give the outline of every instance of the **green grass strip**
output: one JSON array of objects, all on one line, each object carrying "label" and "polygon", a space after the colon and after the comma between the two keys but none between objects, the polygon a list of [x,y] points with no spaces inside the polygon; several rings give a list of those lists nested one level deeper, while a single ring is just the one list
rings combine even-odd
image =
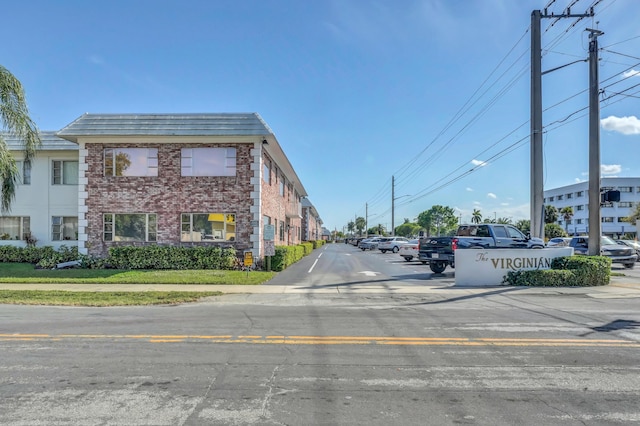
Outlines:
[{"label": "green grass strip", "polygon": [[103,307],[116,306],[137,306],[167,304],[177,304],[195,302],[204,297],[219,296],[222,292],[186,292],[170,291],[118,292],[52,291],[26,290],[0,290],[0,304],[38,305],[69,306]]},{"label": "green grass strip", "polygon": [[0,283],[46,283],[93,284],[204,284],[227,285],[259,285],[273,278],[276,272],[252,271],[200,270],[126,270],[92,269],[62,269],[58,270],[36,269],[31,264],[17,263],[0,263]]}]

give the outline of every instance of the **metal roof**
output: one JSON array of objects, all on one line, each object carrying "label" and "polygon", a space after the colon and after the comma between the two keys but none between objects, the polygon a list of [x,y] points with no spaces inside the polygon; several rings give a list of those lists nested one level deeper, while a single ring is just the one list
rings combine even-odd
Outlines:
[{"label": "metal roof", "polygon": [[[75,143],[58,137],[54,131],[40,131],[39,134],[42,144],[37,150],[78,150],[78,145]],[[4,139],[9,150],[24,150],[24,146],[22,141],[14,135],[6,133],[2,133],[2,138]]]},{"label": "metal roof", "polygon": [[189,114],[92,114],[86,113],[59,131],[57,135],[70,141],[77,142],[77,137],[82,136],[273,136],[273,132],[258,113],[211,113]]}]

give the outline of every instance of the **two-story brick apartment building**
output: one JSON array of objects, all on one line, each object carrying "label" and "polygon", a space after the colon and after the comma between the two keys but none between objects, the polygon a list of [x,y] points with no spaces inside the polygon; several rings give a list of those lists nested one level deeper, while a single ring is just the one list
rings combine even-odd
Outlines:
[{"label": "two-story brick apartment building", "polygon": [[309,241],[322,239],[322,221],[315,207],[308,198],[302,198],[302,226],[303,240],[307,240]]},{"label": "two-story brick apartment building", "polygon": [[110,246],[126,244],[198,245],[211,244],[234,247],[240,251],[250,250],[256,258],[264,255],[264,224],[275,225],[275,245],[298,244],[302,239],[301,200],[307,193],[272,131],[257,113],[222,113],[214,114],[85,114],[58,132],[57,136],[77,144],[77,218],[78,246],[81,253],[104,256]]}]

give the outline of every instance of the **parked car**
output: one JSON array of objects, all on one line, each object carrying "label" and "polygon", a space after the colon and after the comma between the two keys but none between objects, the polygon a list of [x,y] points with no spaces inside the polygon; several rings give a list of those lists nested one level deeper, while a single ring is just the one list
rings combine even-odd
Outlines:
[{"label": "parked car", "polygon": [[561,247],[568,246],[571,240],[571,237],[555,237],[557,238],[552,238],[547,242],[546,247]]},{"label": "parked car", "polygon": [[632,240],[614,240],[619,244],[629,246],[635,250],[638,257],[637,261],[640,261],[640,243],[636,241]]},{"label": "parked car", "polygon": [[456,233],[457,243],[457,248],[527,248],[542,249],[545,245],[542,239],[523,234],[520,230],[511,225],[505,224],[471,224],[469,225],[460,225]]},{"label": "parked car", "polygon": [[391,251],[394,253],[398,253],[399,249],[400,249],[401,245],[408,243],[410,241],[404,237],[386,237],[381,240],[378,245],[378,249],[383,253],[386,253],[387,251]]},{"label": "parked car", "polygon": [[[633,268],[638,257],[638,256],[633,248],[619,244],[610,238],[602,235],[601,240],[601,255],[604,256],[610,257],[613,263],[619,263],[623,264],[625,268]],[[574,253],[578,255],[588,255],[588,243],[589,237],[585,236],[577,236],[572,238],[569,246],[574,247]]]},{"label": "parked car", "polygon": [[414,259],[418,260],[419,252],[419,239],[413,239],[406,243],[401,246],[398,253],[402,257],[407,261],[410,261]]},{"label": "parked car", "polygon": [[366,250],[374,250],[379,247],[378,246],[379,243],[382,238],[380,237],[375,237],[371,238],[367,238],[360,242],[359,246],[363,251]]}]

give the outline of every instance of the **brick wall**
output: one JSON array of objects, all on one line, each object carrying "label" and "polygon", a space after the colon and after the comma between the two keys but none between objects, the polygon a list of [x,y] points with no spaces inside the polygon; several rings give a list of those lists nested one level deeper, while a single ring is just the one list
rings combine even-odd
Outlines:
[{"label": "brick wall", "polygon": [[[103,241],[103,213],[157,213],[157,242],[148,244],[177,245],[221,244],[225,246],[233,246],[240,252],[250,248],[251,220],[250,208],[252,203],[250,196],[251,188],[250,179],[253,173],[250,168],[252,158],[250,154],[252,144],[153,144],[119,143],[115,144],[86,143],[87,155],[86,185],[87,197],[86,201],[87,241],[88,254],[105,256],[110,246],[132,243]],[[236,177],[181,177],[181,149],[190,147],[236,147]],[[181,213],[231,213],[236,215],[236,242],[196,243],[184,243],[180,241],[181,221]],[[127,148],[132,147],[158,148],[158,177],[105,177],[103,169],[103,151],[105,147]],[[146,243],[134,243],[138,245]]]}]

